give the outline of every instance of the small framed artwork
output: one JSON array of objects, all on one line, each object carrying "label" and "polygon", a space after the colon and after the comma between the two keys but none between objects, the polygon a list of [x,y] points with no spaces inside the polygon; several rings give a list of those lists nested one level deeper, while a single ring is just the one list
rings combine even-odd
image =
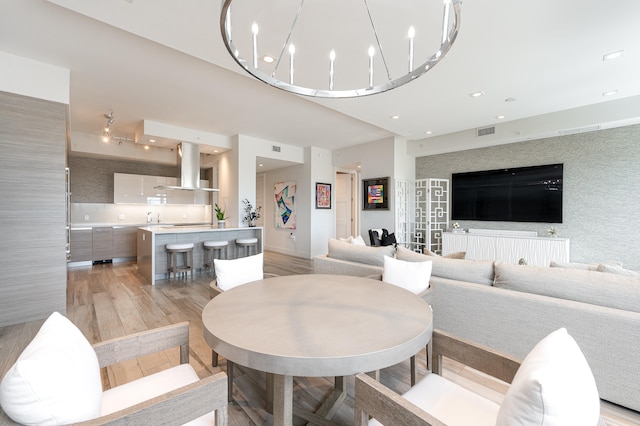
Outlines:
[{"label": "small framed artwork", "polygon": [[383,178],[367,179],[363,179],[363,210],[389,210],[389,197],[390,195],[389,180],[388,176]]},{"label": "small framed artwork", "polygon": [[316,183],[316,209],[331,209],[331,184],[325,183]]}]

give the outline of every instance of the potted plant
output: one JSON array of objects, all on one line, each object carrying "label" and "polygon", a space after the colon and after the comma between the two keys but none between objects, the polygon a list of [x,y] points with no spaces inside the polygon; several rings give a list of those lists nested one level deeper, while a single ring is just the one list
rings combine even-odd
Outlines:
[{"label": "potted plant", "polygon": [[225,228],[225,222],[226,218],[225,215],[225,211],[216,203],[215,202],[214,208],[216,216],[218,223],[218,228]]},{"label": "potted plant", "polygon": [[256,227],[256,222],[260,217],[261,205],[254,209],[251,202],[247,199],[243,199],[244,209],[245,215],[242,221],[248,223],[248,227]]}]

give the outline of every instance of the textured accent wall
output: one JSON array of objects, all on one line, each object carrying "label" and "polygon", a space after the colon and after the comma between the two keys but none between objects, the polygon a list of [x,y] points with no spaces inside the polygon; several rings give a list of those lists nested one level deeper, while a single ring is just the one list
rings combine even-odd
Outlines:
[{"label": "textured accent wall", "polygon": [[[637,255],[640,227],[640,124],[612,129],[497,146],[416,158],[416,179],[431,178],[451,178],[452,173],[536,165],[558,163],[564,163],[563,224],[556,224],[560,236],[571,239],[571,260],[577,262],[596,262],[608,260],[622,261],[624,267],[640,271],[640,259]],[[508,230],[533,230],[544,236],[551,224],[535,223],[460,221],[460,227]]]},{"label": "textured accent wall", "polygon": [[114,203],[114,173],[163,176],[173,177],[177,176],[177,166],[173,166],[149,163],[92,158],[88,157],[69,156],[67,165],[70,169],[71,203]]}]

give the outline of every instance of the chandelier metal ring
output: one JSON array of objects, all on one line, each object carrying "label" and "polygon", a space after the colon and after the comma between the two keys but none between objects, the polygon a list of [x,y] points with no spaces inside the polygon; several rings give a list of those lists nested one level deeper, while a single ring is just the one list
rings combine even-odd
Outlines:
[{"label": "chandelier metal ring", "polygon": [[[263,82],[279,89],[305,96],[323,98],[352,98],[366,96],[381,93],[401,86],[421,76],[431,69],[444,58],[451,48],[456,39],[460,29],[462,0],[444,0],[443,23],[441,39],[439,48],[423,64],[413,67],[413,45],[410,49],[409,72],[393,80],[389,72],[375,25],[366,0],[364,2],[375,37],[376,42],[387,74],[387,80],[380,84],[374,85],[372,68],[373,54],[371,46],[369,53],[370,58],[369,85],[364,87],[344,90],[333,90],[333,61],[336,52],[331,52],[331,62],[330,81],[327,89],[301,86],[293,83],[294,66],[291,58],[289,73],[290,78],[289,82],[277,78],[274,71],[271,75],[258,67],[257,44],[256,40],[258,31],[256,23],[253,31],[253,50],[250,61],[245,56],[241,55],[233,41],[231,30],[231,5],[234,0],[222,0],[222,5],[220,19],[220,28],[223,41],[227,50],[236,63],[252,76]],[[276,70],[281,61],[305,1],[301,1],[285,41],[276,60]],[[292,58],[296,50],[294,46],[289,44],[289,53]]]}]

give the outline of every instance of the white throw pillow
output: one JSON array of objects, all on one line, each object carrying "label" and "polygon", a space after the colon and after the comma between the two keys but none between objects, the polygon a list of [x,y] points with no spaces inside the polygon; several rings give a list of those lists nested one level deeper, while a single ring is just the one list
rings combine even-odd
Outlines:
[{"label": "white throw pillow", "polygon": [[214,259],[214,265],[218,287],[225,291],[240,285],[263,279],[263,253],[231,260],[218,259]]},{"label": "white throw pillow", "polygon": [[403,261],[388,256],[384,256],[383,276],[382,281],[404,288],[416,294],[419,294],[428,288],[432,269],[432,261],[414,262]]},{"label": "white throw pillow", "polygon": [[350,241],[350,243],[356,245],[366,246],[366,244],[361,235],[357,235],[359,236],[353,237]]},{"label": "white throw pillow", "polygon": [[45,322],[36,335],[6,374],[0,385],[0,403],[5,413],[15,421],[22,424],[68,424],[100,417],[102,398],[102,388],[99,365],[95,351],[78,328],[58,312],[54,312]]},{"label": "white throw pillow", "polygon": [[572,425],[597,426],[600,415],[600,401],[595,381],[589,366],[575,340],[568,334],[566,329],[562,328],[542,339],[524,359],[501,405],[496,426],[561,426]]}]

